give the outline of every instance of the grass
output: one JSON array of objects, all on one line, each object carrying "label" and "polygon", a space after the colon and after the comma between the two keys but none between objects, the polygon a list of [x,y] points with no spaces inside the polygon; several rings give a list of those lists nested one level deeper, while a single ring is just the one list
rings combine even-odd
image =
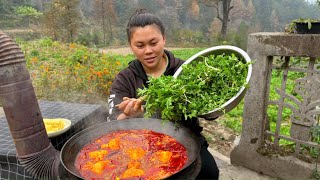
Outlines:
[{"label": "grass", "polygon": [[[55,100],[74,102],[85,102],[94,103],[100,99],[106,99],[109,94],[109,89],[115,76],[124,66],[124,62],[118,58],[123,58],[116,56],[110,56],[106,54],[100,53],[98,49],[89,49],[83,46],[76,44],[64,44],[47,39],[41,39],[41,40],[30,42],[20,42],[20,45],[25,54],[28,68],[35,88],[36,94],[38,99]],[[123,57],[126,61],[129,58]]]},{"label": "grass", "polygon": [[[118,72],[128,66],[126,65],[135,58],[132,54],[127,55],[106,54],[99,51],[99,49],[91,49],[79,44],[72,43],[68,44],[64,44],[60,42],[54,41],[48,38],[43,38],[35,41],[30,41],[16,40],[22,49],[25,55],[27,64],[36,93],[38,99],[49,100],[56,100],[70,102],[74,102],[97,103],[106,104],[109,94],[109,90],[113,80]],[[198,48],[193,49],[173,50],[174,54],[179,58],[185,60],[203,49]]]},{"label": "grass", "polygon": [[[242,128],[242,123],[243,117],[242,119],[244,103],[242,100],[238,106],[218,119],[218,122],[231,129],[237,134],[241,134]],[[280,96],[275,90],[281,88],[283,74],[282,70],[274,70],[272,73],[272,79],[271,77],[270,87],[269,100],[279,100]],[[289,71],[286,86],[286,93],[291,94],[297,98],[297,99],[302,100],[301,96],[295,92],[295,81],[297,78],[304,77],[304,73],[290,72]],[[284,107],[282,112],[280,132],[281,135],[290,136],[290,132],[291,124],[290,118],[292,111],[288,108]],[[275,133],[276,129],[276,125],[278,117],[278,107],[275,105],[269,105],[267,108],[267,117],[270,123],[270,131]],[[293,144],[293,142],[281,139],[279,143],[282,146],[288,146]],[[296,64],[300,63],[301,64],[307,64],[302,60],[298,58],[296,59],[291,59],[292,62]],[[295,107],[299,108],[293,101],[289,99],[285,99],[285,102],[289,103]],[[282,62],[276,61],[275,64],[281,65]]]},{"label": "grass", "polygon": [[[118,72],[126,67],[130,61],[135,57],[131,54],[127,55],[107,54],[103,54],[97,49],[90,49],[78,44],[65,44],[46,38],[44,38],[39,40],[26,42],[27,41],[18,40],[19,44],[26,56],[27,66],[31,75],[38,99],[49,100],[58,100],[70,102],[78,102],[95,103],[97,102],[106,103],[109,93],[109,89],[113,79]],[[172,50],[173,54],[178,58],[185,60],[204,49],[205,48],[194,48],[190,49],[186,49]],[[237,124],[236,132],[240,132],[241,125],[237,123],[243,109],[238,107],[233,111],[231,113],[233,120],[225,122],[235,122],[227,124],[233,129],[232,125]]]},{"label": "grass", "polygon": [[[134,59],[133,55],[104,54],[97,49],[91,49],[78,44],[65,44],[46,38],[35,41],[17,41],[26,56],[27,66],[30,72],[33,83],[36,93],[38,99],[47,100],[56,100],[69,102],[92,103],[97,103],[106,104],[109,94],[110,87],[114,78],[119,71],[125,68],[130,61]],[[231,129],[237,134],[241,134],[243,107],[244,105],[243,100],[238,106],[217,120],[221,124]],[[272,76],[269,99],[274,100],[279,99],[279,96],[274,89],[281,87],[282,71],[273,71]],[[172,50],[173,54],[184,61],[205,48],[192,48],[188,49]],[[289,135],[290,131],[290,117],[291,111],[285,108],[282,115],[283,119],[283,124],[279,132],[284,135]],[[293,94],[300,99],[299,95],[294,92],[294,80],[303,75],[298,73],[288,73],[288,84],[286,89],[288,93]],[[277,118],[278,110],[276,106],[268,107],[267,115],[270,122],[271,131],[275,131],[275,125]],[[297,63],[302,61],[298,58]],[[278,64],[284,63],[279,60]],[[282,143],[287,145],[287,142]]]},{"label": "grass", "polygon": [[[39,40],[30,42],[18,41],[26,56],[27,65],[31,75],[38,99],[54,100],[58,100],[75,102],[79,101],[84,102],[94,103],[98,101],[106,102],[108,96],[110,86],[114,77],[120,70],[125,68],[130,61],[134,59],[133,55],[102,54],[98,49],[90,49],[78,44],[65,44],[46,38],[44,38]],[[229,120],[220,122],[233,129],[236,133],[241,133],[241,127],[243,107],[243,101],[235,109],[228,113],[224,118]],[[173,54],[184,61],[205,48],[193,48],[191,49],[186,49],[172,50]]]},{"label": "grass", "polygon": [[172,52],[175,56],[175,57],[179,58],[183,60],[186,60],[195,54],[201,51],[202,50],[204,50],[204,48],[193,48],[191,49],[184,49],[176,50],[172,50]]}]

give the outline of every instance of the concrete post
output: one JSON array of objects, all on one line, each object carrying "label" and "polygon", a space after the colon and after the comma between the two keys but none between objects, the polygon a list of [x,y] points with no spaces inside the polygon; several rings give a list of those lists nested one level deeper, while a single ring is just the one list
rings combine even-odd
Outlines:
[{"label": "concrete post", "polygon": [[256,61],[253,65],[253,70],[249,88],[244,99],[244,109],[241,139],[239,145],[235,147],[231,154],[231,162],[232,164],[246,167],[260,173],[274,177],[284,179],[309,179],[316,165],[300,160],[294,156],[266,156],[259,153],[259,149],[265,145],[265,135],[267,123],[267,108],[269,89],[270,84],[268,82],[271,76],[272,62],[274,56],[299,57],[320,57],[320,35],[307,35],[297,34],[275,33],[254,33],[249,36],[248,41],[248,53],[251,59]]}]

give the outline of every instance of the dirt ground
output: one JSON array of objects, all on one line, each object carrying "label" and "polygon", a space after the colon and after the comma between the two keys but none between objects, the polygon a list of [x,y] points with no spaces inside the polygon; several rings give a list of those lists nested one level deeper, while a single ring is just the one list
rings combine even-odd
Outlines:
[{"label": "dirt ground", "polygon": [[206,138],[209,144],[209,147],[230,158],[230,154],[235,145],[235,141],[238,141],[235,139],[238,139],[236,134],[230,129],[220,124],[215,121],[209,121],[202,119],[200,119],[200,124],[203,128],[203,132],[202,133]]},{"label": "dirt ground", "polygon": [[5,115],[2,107],[0,105],[0,117],[4,116]]}]

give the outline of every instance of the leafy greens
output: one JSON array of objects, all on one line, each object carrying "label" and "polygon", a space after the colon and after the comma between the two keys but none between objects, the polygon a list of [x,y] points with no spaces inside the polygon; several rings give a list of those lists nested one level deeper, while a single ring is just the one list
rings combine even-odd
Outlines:
[{"label": "leafy greens", "polygon": [[176,122],[184,119],[185,120],[189,119],[213,110],[219,107],[229,100],[238,93],[242,86],[245,85],[248,68],[249,63],[237,57],[233,54],[229,55],[222,54],[218,55],[212,55],[205,57],[200,57],[200,60],[194,60],[188,64],[183,64],[181,73],[176,79],[172,76],[163,76],[156,78],[150,78],[148,88],[138,89],[138,96],[145,96],[146,104],[146,117],[151,117],[154,113],[161,112],[161,117],[162,119]]}]

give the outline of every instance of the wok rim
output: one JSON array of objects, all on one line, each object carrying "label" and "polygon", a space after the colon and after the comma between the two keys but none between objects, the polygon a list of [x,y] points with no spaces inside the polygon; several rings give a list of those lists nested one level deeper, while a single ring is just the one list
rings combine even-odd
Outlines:
[{"label": "wok rim", "polygon": [[[160,119],[146,118],[133,118],[131,119],[127,119],[119,121],[117,120],[106,122],[101,123],[84,129],[70,137],[63,146],[61,150],[60,157],[60,162],[65,170],[74,176],[80,179],[84,179],[79,172],[78,170],[77,173],[76,173],[67,166],[64,159],[64,155],[68,152],[65,152],[67,147],[69,146],[73,146],[74,141],[85,135],[89,133],[95,129],[104,125],[105,126],[109,123],[118,123],[116,122],[122,123],[120,122],[130,121],[134,120],[139,121],[145,120],[146,121],[150,120],[161,121],[161,123],[164,123],[164,121]],[[191,160],[186,162],[186,163],[180,170],[175,173],[170,175],[170,176],[165,177],[165,179],[169,178],[174,175],[175,175],[189,167],[192,163],[194,163],[197,158],[200,158],[200,153],[201,145],[199,140],[197,136],[188,128],[182,125],[179,125],[178,130],[182,129],[182,131],[186,131],[190,136],[190,140],[191,139],[195,142],[196,146],[196,151],[194,156]],[[132,130],[132,128],[130,129],[116,129],[112,131],[106,132],[103,135],[114,132],[120,130]],[[81,147],[82,148],[93,141],[95,139],[101,136],[101,135],[96,137],[89,139],[91,140]],[[176,127],[175,124],[169,121],[166,121],[165,124],[169,123],[172,126]],[[184,143],[179,141],[174,137],[180,144],[184,145]],[[156,132],[158,131],[151,129],[148,129]],[[188,147],[185,147],[188,153]],[[159,132],[167,135],[169,135],[168,134],[161,132]],[[147,129],[145,128],[137,128],[140,129]],[[79,154],[80,150],[76,153]],[[73,166],[75,162],[73,160]],[[189,154],[188,157],[189,159]]]}]

